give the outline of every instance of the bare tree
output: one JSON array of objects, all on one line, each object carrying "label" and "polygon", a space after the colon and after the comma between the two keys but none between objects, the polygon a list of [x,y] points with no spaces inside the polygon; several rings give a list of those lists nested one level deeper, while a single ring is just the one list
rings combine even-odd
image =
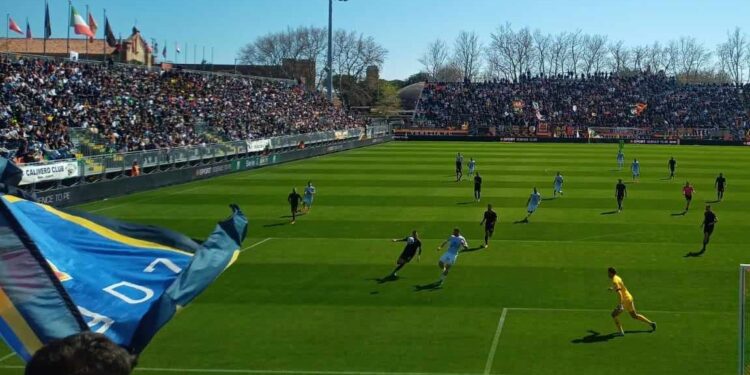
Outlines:
[{"label": "bare tree", "polygon": [[703,44],[698,42],[694,37],[688,37],[682,36],[677,43],[678,49],[678,59],[679,73],[689,77],[693,76],[706,67],[711,58],[711,52],[707,50]]},{"label": "bare tree", "polygon": [[455,40],[454,55],[454,62],[460,67],[463,77],[472,80],[477,78],[481,69],[482,46],[476,33],[477,32],[471,32],[461,31]]},{"label": "bare tree", "polygon": [[439,39],[437,39],[428,45],[426,52],[422,56],[419,61],[424,67],[425,70],[434,80],[439,70],[446,65],[449,55],[448,49],[446,43]]},{"label": "bare tree", "polygon": [[610,44],[608,48],[610,56],[610,67],[613,72],[621,72],[627,68],[630,55],[628,49],[624,45],[623,41],[618,41],[618,42]]},{"label": "bare tree", "polygon": [[727,33],[727,38],[726,42],[719,44],[716,51],[720,66],[722,71],[726,72],[735,84],[740,86],[744,81],[744,69],[747,58],[748,50],[748,44],[746,35],[742,33],[738,26],[732,31]]},{"label": "bare tree", "polygon": [[554,75],[563,74],[565,71],[566,62],[568,54],[568,38],[566,33],[562,32],[562,33],[555,35],[554,40],[552,41],[550,50],[551,52],[551,60],[552,70]]},{"label": "bare tree", "polygon": [[671,75],[676,75],[679,71],[679,59],[680,53],[678,43],[674,40],[670,40],[666,46],[662,51],[662,60],[665,71]]},{"label": "bare tree", "polygon": [[495,32],[491,34],[491,41],[487,51],[488,61],[495,76],[498,76],[514,80],[518,80],[522,75],[530,70],[533,61],[534,49],[534,41],[530,30],[527,28],[520,29],[518,32],[514,32],[509,22],[504,25],[499,26]]},{"label": "bare tree", "polygon": [[589,74],[600,71],[606,59],[607,48],[606,47],[607,37],[602,35],[586,35],[583,39],[583,51],[582,55],[583,63],[583,71],[587,74]]},{"label": "bare tree", "polygon": [[580,61],[583,49],[583,39],[582,30],[578,29],[568,35],[568,45],[570,64],[570,69],[573,74],[577,74],[579,61]]},{"label": "bare tree", "polygon": [[663,49],[660,43],[656,40],[651,46],[647,47],[645,53],[644,68],[650,71],[657,72],[664,69],[663,55]]},{"label": "bare tree", "polygon": [[538,29],[534,31],[533,36],[537,66],[537,72],[542,75],[545,75],[549,74],[550,52],[552,41],[552,36],[548,34],[544,34]]},{"label": "bare tree", "polygon": [[631,61],[633,70],[639,71],[644,70],[646,63],[647,58],[648,46],[635,46],[631,51]]}]

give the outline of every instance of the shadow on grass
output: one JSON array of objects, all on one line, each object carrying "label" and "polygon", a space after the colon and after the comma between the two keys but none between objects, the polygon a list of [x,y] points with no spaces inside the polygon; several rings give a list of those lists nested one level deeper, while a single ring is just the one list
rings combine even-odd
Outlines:
[{"label": "shadow on grass", "polygon": [[611,169],[608,171],[613,172],[618,172],[623,170],[621,169]]},{"label": "shadow on grass", "polygon": [[685,216],[687,212],[688,211],[681,211],[683,212],[676,213],[672,213],[671,216]]},{"label": "shadow on grass", "polygon": [[552,197],[548,198],[542,198],[542,201],[548,201],[557,199],[557,197]]},{"label": "shadow on grass", "polygon": [[718,200],[710,200],[712,201],[707,201],[705,202],[711,204],[715,203],[719,203],[722,201]]},{"label": "shadow on grass", "polygon": [[383,284],[396,281],[400,279],[399,277],[391,274],[382,278],[378,278],[368,279],[366,280],[375,281],[379,284]]},{"label": "shadow on grass", "polygon": [[664,178],[659,179],[663,181],[672,180],[672,178],[668,177],[664,177],[666,178]]},{"label": "shadow on grass", "polygon": [[[611,333],[603,335],[593,330],[588,330],[589,334],[577,339],[571,340],[571,343],[578,344],[588,344],[606,342],[620,336],[615,333]],[[653,331],[647,330],[629,330],[624,332],[626,335],[644,333],[650,333]]]},{"label": "shadow on grass", "polygon": [[690,252],[685,255],[684,254],[684,258],[697,257],[701,257],[705,252],[705,250],[700,250],[702,251],[694,252]]},{"label": "shadow on grass", "polygon": [[[303,216],[307,213],[303,212],[298,212],[296,215],[298,217]],[[280,218],[286,218],[291,219],[292,217],[292,215],[286,215],[284,216],[280,216]]]},{"label": "shadow on grass", "polygon": [[473,252],[484,249],[484,246],[476,246],[478,247],[469,248],[465,250],[462,250],[461,253]]},{"label": "shadow on grass", "polygon": [[467,201],[463,202],[457,202],[456,205],[467,205],[475,203],[475,201]]},{"label": "shadow on grass", "polygon": [[612,211],[608,211],[600,213],[600,215],[610,215],[617,214],[618,212],[618,210],[614,210]]},{"label": "shadow on grass", "polygon": [[440,282],[441,281],[437,281],[429,284],[420,285],[416,285],[414,286],[415,292],[428,291],[434,291],[442,289],[442,286]]},{"label": "shadow on grass", "polygon": [[264,227],[273,227],[282,226],[287,224],[289,223],[285,221],[285,222],[276,223],[268,224],[264,225]]},{"label": "shadow on grass", "polygon": [[527,224],[529,223],[528,219],[521,219],[523,220],[514,221],[513,224]]}]

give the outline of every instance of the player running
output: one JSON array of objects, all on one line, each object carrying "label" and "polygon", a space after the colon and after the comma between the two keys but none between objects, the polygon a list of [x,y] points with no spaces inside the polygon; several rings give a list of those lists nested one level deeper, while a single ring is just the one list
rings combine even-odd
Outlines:
[{"label": "player running", "polygon": [[617,328],[619,336],[624,336],[624,331],[621,323],[617,317],[625,310],[627,310],[633,319],[643,322],[651,327],[651,332],[656,331],[657,325],[655,322],[651,321],[641,314],[638,314],[634,306],[633,296],[628,291],[621,278],[617,275],[617,271],[612,266],[608,270],[608,275],[614,285],[608,289],[617,293],[618,293],[619,299],[618,305],[611,314]]},{"label": "player running", "polygon": [[622,149],[619,149],[617,155],[617,160],[618,170],[622,170],[625,161],[625,157],[623,152]]},{"label": "player running", "polygon": [[392,242],[406,242],[406,245],[403,250],[396,263],[396,267],[389,276],[392,277],[397,277],[397,272],[401,269],[413,259],[414,255],[417,255],[418,262],[421,257],[422,250],[421,246],[421,242],[418,236],[418,232],[414,229],[410,235],[402,239],[393,239]]},{"label": "player running", "polygon": [[700,256],[706,251],[706,247],[714,230],[715,225],[718,221],[718,218],[712,210],[710,205],[706,205],[704,215],[704,219],[702,223],[704,235],[703,244],[702,248],[699,252],[695,253],[689,253],[688,255],[696,256]]},{"label": "player running", "polygon": [[316,191],[315,187],[312,185],[311,181],[308,181],[308,183],[304,191],[303,206],[303,210],[306,214],[311,209]]},{"label": "player running", "polygon": [[527,201],[527,216],[520,222],[527,223],[529,222],[529,218],[537,209],[541,202],[541,196],[536,187],[534,186],[533,191]]},{"label": "player running", "polygon": [[676,161],[673,156],[672,156],[668,162],[668,168],[670,172],[670,174],[669,178],[672,180],[674,180],[675,176],[675,171],[677,162]]},{"label": "player running", "polygon": [[474,177],[474,196],[475,202],[479,202],[481,197],[481,191],[482,179],[479,173],[478,171]]},{"label": "player running", "polygon": [[468,163],[469,175],[469,177],[472,177],[475,172],[476,165],[476,161],[472,158],[471,157]]},{"label": "player running", "polygon": [[448,249],[440,258],[438,264],[439,268],[442,270],[439,282],[441,286],[445,280],[450,270],[455,263],[458,255],[460,251],[468,249],[468,245],[464,237],[460,234],[460,230],[457,228],[453,228],[453,234],[436,249],[439,251],[448,243]]},{"label": "player running", "polygon": [[457,154],[455,162],[456,182],[461,181],[463,174],[462,175],[463,165],[463,157],[461,153],[457,153]]},{"label": "player running", "polygon": [[717,192],[717,199],[720,203],[723,199],[724,192],[726,185],[726,180],[722,173],[720,173],[718,177],[717,177],[715,181],[715,185]]},{"label": "player running", "polygon": [[498,217],[497,213],[492,210],[492,205],[488,204],[487,209],[483,216],[483,218],[479,225],[485,225],[484,248],[487,248],[489,239],[491,238],[494,232],[494,228],[497,221]]},{"label": "player running", "polygon": [[631,167],[632,177],[634,182],[639,182],[640,174],[640,164],[637,159],[634,159],[633,164],[632,162]]},{"label": "player running", "polygon": [[686,206],[684,211],[687,212],[689,209],[693,194],[696,190],[691,186],[689,182],[686,182],[685,186],[683,188],[683,194],[686,200]]},{"label": "player running", "polygon": [[562,187],[564,179],[560,172],[558,170],[557,174],[554,179],[554,184],[553,197],[557,197],[556,196],[558,192],[562,197],[563,194]]},{"label": "player running", "polygon": [[297,192],[296,189],[297,188],[293,188],[291,193],[288,196],[288,202],[290,205],[291,213],[292,217],[291,224],[295,224],[296,220],[296,215],[298,211],[299,203],[302,198]]},{"label": "player running", "polygon": [[627,195],[626,185],[623,183],[622,179],[618,179],[618,182],[616,186],[615,196],[617,201],[618,208],[618,212],[622,212],[623,208],[622,204],[624,199]]}]

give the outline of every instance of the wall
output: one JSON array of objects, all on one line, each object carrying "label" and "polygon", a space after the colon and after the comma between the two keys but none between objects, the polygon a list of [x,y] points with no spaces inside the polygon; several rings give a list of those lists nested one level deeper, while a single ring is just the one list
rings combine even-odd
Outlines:
[{"label": "wall", "polygon": [[348,141],[325,146],[315,147],[264,156],[255,156],[227,161],[222,161],[211,164],[188,167],[170,171],[154,173],[135,177],[124,177],[119,179],[80,185],[35,193],[38,200],[43,203],[61,207],[75,205],[117,196],[149,190],[170,185],[186,183],[192,181],[209,178],[230,173],[253,169],[332,153],[372,145],[389,141],[390,137]]},{"label": "wall", "polygon": [[[468,136],[446,135],[413,135],[398,135],[394,136],[394,140],[407,141],[459,141],[492,142],[527,143],[619,143],[620,139],[610,138],[592,138],[590,141],[586,138],[560,138],[538,137],[511,137],[489,136]],[[648,139],[624,139],[625,143],[632,144],[652,144],[675,145],[710,145],[733,146],[750,146],[750,142],[713,140],[686,139],[682,140]]]}]

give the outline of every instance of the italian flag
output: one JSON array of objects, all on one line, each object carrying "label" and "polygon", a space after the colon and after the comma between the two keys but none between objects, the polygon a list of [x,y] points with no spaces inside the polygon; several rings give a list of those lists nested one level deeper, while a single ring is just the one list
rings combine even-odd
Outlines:
[{"label": "italian flag", "polygon": [[70,27],[73,27],[75,34],[80,35],[84,35],[88,36],[92,38],[95,36],[94,35],[90,28],[81,15],[77,12],[75,8],[71,6],[71,16]]}]

